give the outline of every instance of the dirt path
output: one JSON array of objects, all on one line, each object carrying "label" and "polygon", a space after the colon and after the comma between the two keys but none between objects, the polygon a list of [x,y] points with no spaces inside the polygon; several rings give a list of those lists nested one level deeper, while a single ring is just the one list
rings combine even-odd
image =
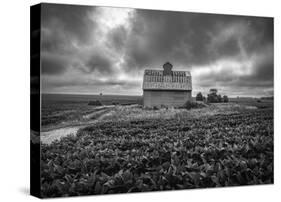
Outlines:
[{"label": "dirt path", "polygon": [[41,134],[40,138],[41,142],[45,144],[49,144],[56,140],[59,140],[61,138],[71,134],[76,135],[77,131],[83,126],[78,126],[76,127],[68,127],[64,128],[56,129],[49,131],[45,132],[41,132]]},{"label": "dirt path", "polygon": [[50,130],[45,131],[41,131],[40,137],[40,141],[45,144],[51,144],[53,141],[58,140],[68,135],[76,135],[77,131],[81,128],[83,128],[89,126],[98,122],[98,121],[103,119],[107,115],[112,113],[112,112],[111,108],[103,113],[101,113],[97,116],[96,116],[94,120],[87,122],[62,126],[57,127]]}]

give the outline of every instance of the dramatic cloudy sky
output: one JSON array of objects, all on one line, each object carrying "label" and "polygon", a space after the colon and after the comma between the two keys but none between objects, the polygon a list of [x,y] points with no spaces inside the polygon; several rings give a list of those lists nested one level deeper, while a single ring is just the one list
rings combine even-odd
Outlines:
[{"label": "dramatic cloudy sky", "polygon": [[273,20],[269,18],[205,14],[181,12],[169,12],[120,8],[59,5],[45,4],[42,8],[42,88],[44,93],[73,93],[94,94],[102,92],[106,94],[142,95],[142,85],[143,69],[148,68],[161,69],[163,64],[169,60],[174,66],[174,70],[191,70],[193,86],[193,95],[200,91],[206,94],[210,88],[218,88],[220,93],[232,96],[268,96],[273,94]]}]

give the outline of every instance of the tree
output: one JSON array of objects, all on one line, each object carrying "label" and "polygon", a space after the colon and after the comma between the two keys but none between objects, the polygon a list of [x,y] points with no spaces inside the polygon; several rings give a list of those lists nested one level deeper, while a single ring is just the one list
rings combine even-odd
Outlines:
[{"label": "tree", "polygon": [[207,97],[203,96],[203,101],[206,102],[206,98]]},{"label": "tree", "polygon": [[221,95],[217,95],[218,102],[222,102],[222,98]]},{"label": "tree", "polygon": [[225,95],[223,97],[223,102],[225,102],[225,103],[229,101],[228,97]]},{"label": "tree", "polygon": [[210,103],[217,103],[218,101],[218,96],[217,95],[212,93],[213,94],[208,94],[207,101]]},{"label": "tree", "polygon": [[212,103],[228,102],[228,97],[226,95],[222,96],[219,94],[217,94],[218,90],[216,89],[210,89],[207,99],[207,102]]},{"label": "tree", "polygon": [[209,92],[207,99],[208,102],[210,103],[214,103],[218,102],[217,89],[210,89]]},{"label": "tree", "polygon": [[201,92],[199,92],[196,96],[196,101],[203,101],[203,96]]}]

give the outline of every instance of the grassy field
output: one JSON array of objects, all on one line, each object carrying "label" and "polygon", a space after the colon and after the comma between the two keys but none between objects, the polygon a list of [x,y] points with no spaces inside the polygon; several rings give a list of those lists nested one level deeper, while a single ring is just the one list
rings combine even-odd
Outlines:
[{"label": "grassy field", "polygon": [[[53,128],[67,126],[83,124],[83,123],[88,122],[105,113],[108,112],[108,106],[112,105],[112,103],[117,103],[121,105],[134,104],[142,104],[142,96],[129,96],[101,95],[80,95],[58,94],[42,94],[42,121],[41,119],[42,126],[42,130],[49,130]],[[97,107],[88,105],[89,101],[93,101],[98,99],[105,106],[101,107]]]},{"label": "grassy field", "polygon": [[273,107],[273,98],[272,100],[270,99],[264,99],[248,98],[230,98],[230,102],[233,103],[240,104],[238,105],[251,106],[256,106],[258,108],[268,108]]},{"label": "grassy field", "polygon": [[[58,110],[48,109],[49,105],[45,105],[47,112],[47,116],[53,116],[58,112],[79,114],[81,122],[89,123],[87,126],[80,128],[76,134],[67,136],[48,144],[42,144],[41,151],[41,166],[42,196],[48,197],[135,192],[229,186],[261,184],[273,184],[273,102],[258,102],[254,100],[233,100],[229,103],[211,104],[204,108],[188,110],[182,109],[171,109],[145,110],[140,105],[116,106],[107,108],[102,117],[95,114],[105,109],[92,107],[85,104],[90,100],[85,100],[84,104],[77,102],[77,108],[72,106],[73,102],[63,109],[57,106]],[[63,118],[64,122],[73,123],[73,120]],[[91,124],[88,120],[92,118],[95,122]],[[59,122],[48,126],[63,124]]]},{"label": "grassy field", "polygon": [[43,94],[42,96],[42,100],[43,102],[52,103],[52,102],[59,103],[87,103],[90,101],[96,100],[100,100],[101,101],[103,105],[110,105],[114,102],[118,102],[120,104],[125,104],[129,103],[136,104],[141,104],[142,102],[142,96],[138,96],[120,95],[86,95],[68,94]]},{"label": "grassy field", "polygon": [[[83,124],[88,123],[100,116],[109,112],[111,108],[112,104],[117,104],[122,106],[127,105],[133,104],[142,105],[142,96],[133,96],[111,95],[82,95],[60,94],[43,94],[42,97],[42,131],[50,130],[50,129]],[[229,103],[238,104],[244,106],[252,106],[260,108],[266,108],[271,107],[273,103],[272,100],[263,100],[260,102],[253,98],[231,98]],[[99,100],[104,105],[101,107],[97,107],[88,105],[89,101]],[[127,113],[134,113],[130,110],[124,114],[128,118]],[[138,111],[137,113],[143,114],[148,112],[142,111]],[[120,118],[118,114],[115,118]],[[152,116],[156,116],[154,112]]]}]

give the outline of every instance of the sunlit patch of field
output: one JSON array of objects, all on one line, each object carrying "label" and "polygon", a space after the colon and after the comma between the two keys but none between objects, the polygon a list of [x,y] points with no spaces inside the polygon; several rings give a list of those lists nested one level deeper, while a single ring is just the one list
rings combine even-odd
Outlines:
[{"label": "sunlit patch of field", "polygon": [[[77,131],[81,128],[95,124],[99,122],[134,121],[161,119],[174,119],[179,120],[196,119],[204,117],[220,115],[225,115],[238,114],[246,110],[254,110],[258,109],[254,102],[248,102],[238,103],[234,102],[226,103],[209,104],[202,108],[189,110],[174,108],[161,108],[156,110],[143,108],[141,105],[130,105],[126,106],[118,105],[117,106],[111,105],[94,107],[96,106],[85,106],[85,103],[76,103],[74,108],[72,103],[70,106],[63,106],[67,103],[62,103],[62,108],[57,103],[56,108],[65,109],[65,112],[62,110],[58,112],[51,108],[54,111],[49,113],[52,114],[43,118],[47,119],[53,116],[60,117],[60,121],[52,124],[43,125],[41,133],[41,142],[49,144],[56,140],[58,140],[68,135],[76,135]],[[267,103],[269,108],[273,106]],[[68,109],[73,106],[72,110]]]},{"label": "sunlit patch of field", "polygon": [[125,106],[118,106],[112,109],[110,113],[101,120],[104,121],[118,121],[142,120],[151,119],[160,119],[181,118],[185,118],[189,119],[194,118],[199,118],[205,116],[212,116],[222,114],[235,114],[239,113],[244,110],[250,110],[257,109],[257,107],[250,105],[242,105],[234,103],[218,103],[214,104],[210,104],[203,108],[195,109],[188,110],[180,108],[181,109],[175,108],[161,108],[156,110],[150,109],[144,109],[141,105]]}]

